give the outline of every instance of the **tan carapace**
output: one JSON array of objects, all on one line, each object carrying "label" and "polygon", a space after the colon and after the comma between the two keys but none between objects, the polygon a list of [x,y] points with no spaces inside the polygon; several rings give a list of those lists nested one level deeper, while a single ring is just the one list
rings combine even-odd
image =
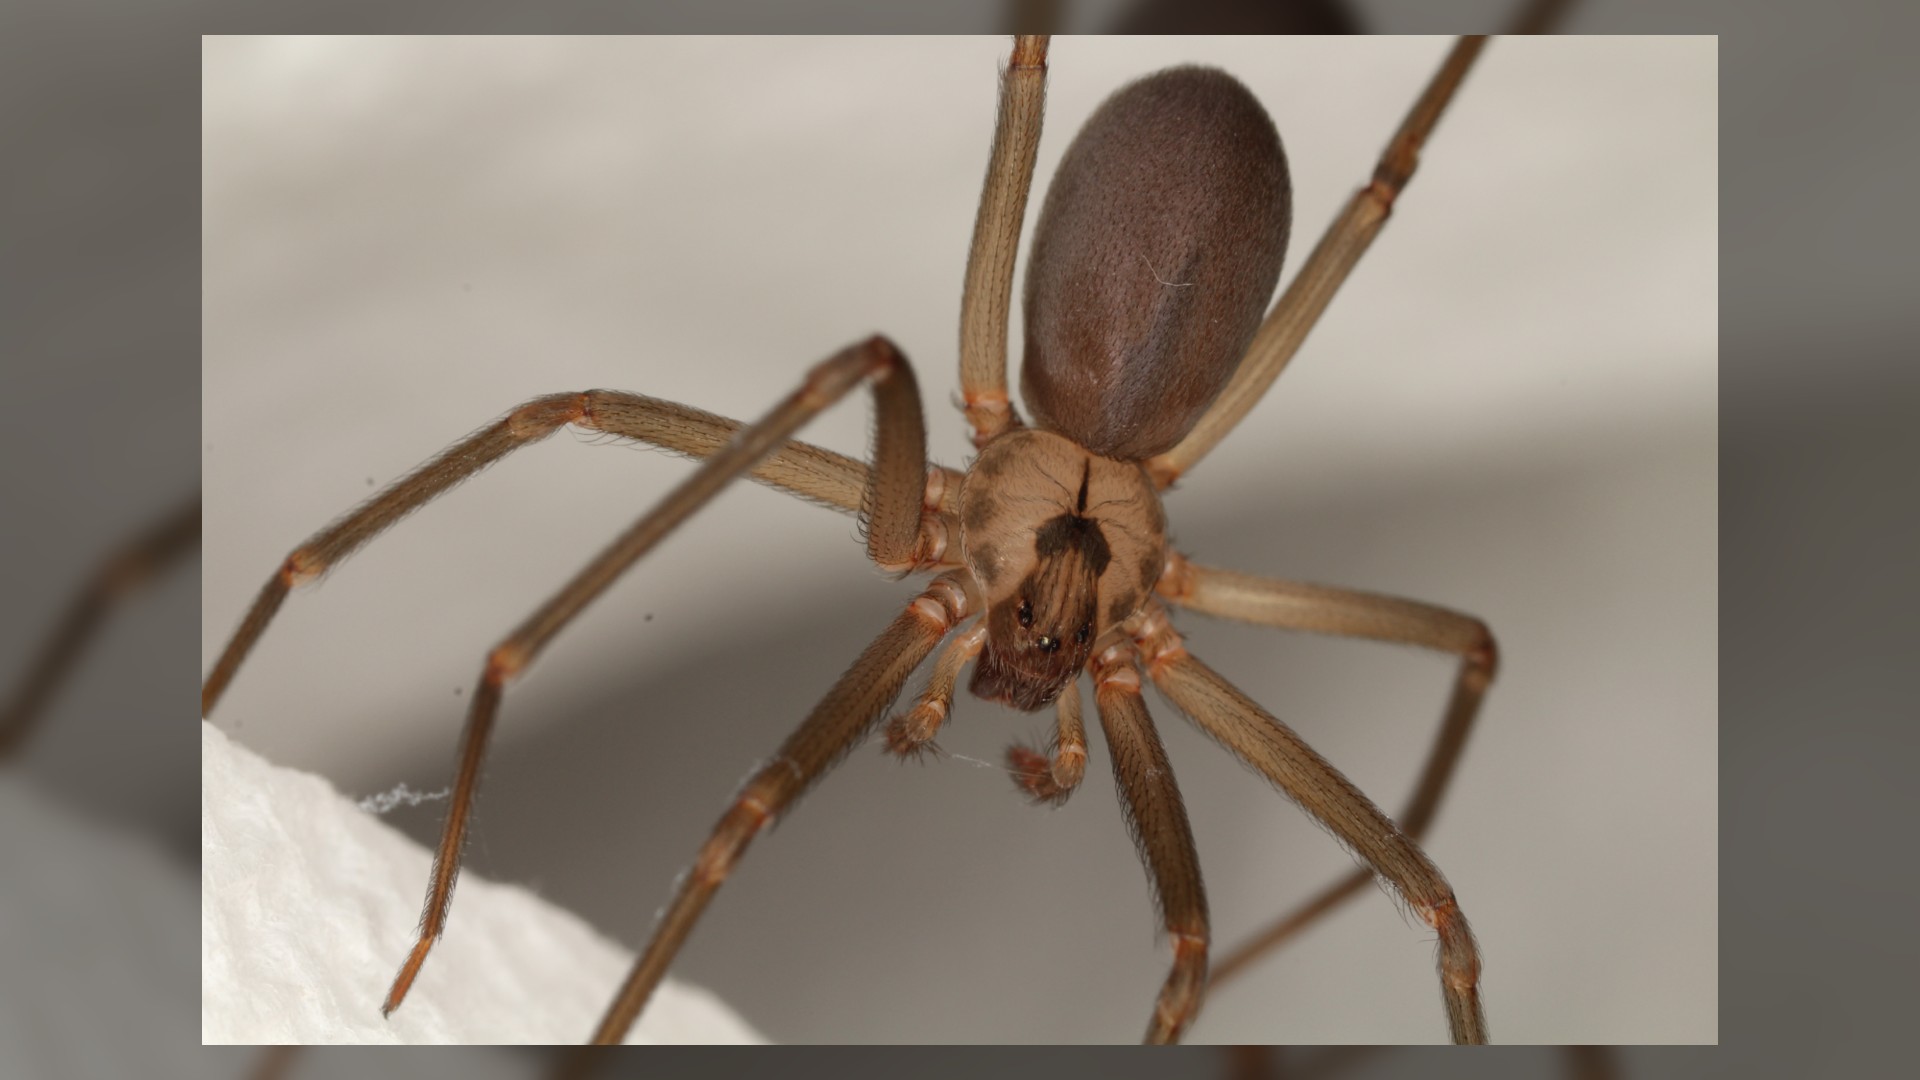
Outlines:
[{"label": "tan carapace", "polygon": [[1142,608],[1159,578],[1165,559],[1165,516],[1155,488],[1140,465],[1096,456],[1064,437],[1040,430],[1021,430],[989,442],[968,472],[959,497],[963,558],[986,599],[988,635],[969,686],[973,694],[1031,712],[1048,705],[1081,670],[1102,638]]}]

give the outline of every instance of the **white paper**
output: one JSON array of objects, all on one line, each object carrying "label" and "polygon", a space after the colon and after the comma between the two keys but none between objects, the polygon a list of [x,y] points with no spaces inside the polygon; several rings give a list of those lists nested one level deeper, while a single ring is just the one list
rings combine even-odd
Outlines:
[{"label": "white paper", "polygon": [[[632,962],[632,954],[525,888],[498,884],[464,872],[458,882],[451,919],[403,1004],[389,1019],[379,1009],[394,973],[411,946],[430,867],[430,853],[339,794],[320,778],[270,765],[203,722],[202,829],[202,1036],[205,1043],[577,1043],[587,1038]],[[712,994],[668,980],[659,987],[628,1041],[638,1043],[757,1043],[763,1038]]]}]

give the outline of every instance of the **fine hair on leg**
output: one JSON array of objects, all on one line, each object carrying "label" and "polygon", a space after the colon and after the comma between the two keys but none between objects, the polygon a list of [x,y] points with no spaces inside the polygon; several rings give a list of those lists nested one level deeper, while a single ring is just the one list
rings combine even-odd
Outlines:
[{"label": "fine hair on leg", "polygon": [[1174,962],[1156,1004],[1143,1041],[1152,1044],[1176,1043],[1197,1014],[1206,989],[1209,918],[1197,852],[1184,805],[1163,746],[1144,704],[1134,648],[1126,642],[1106,650],[1093,664],[1096,703],[1127,822],[1149,875],[1157,905],[1174,948]]},{"label": "fine hair on leg", "polygon": [[[1498,652],[1491,632],[1481,620],[1433,605],[1357,591],[1254,576],[1196,565],[1174,552],[1159,586],[1159,596],[1184,608],[1259,625],[1420,646],[1460,657],[1445,712],[1412,794],[1395,821],[1409,839],[1422,839],[1447,791],[1488,688],[1498,669]],[[1213,966],[1212,981],[1216,986],[1232,978],[1362,891],[1375,875],[1363,868],[1343,877],[1229,951]]]},{"label": "fine hair on leg", "polygon": [[1394,890],[1440,938],[1439,974],[1452,1040],[1457,1043],[1486,1043],[1488,1034],[1479,996],[1480,958],[1468,922],[1444,876],[1414,841],[1407,836],[1357,788],[1291,730],[1186,651],[1178,634],[1167,624],[1164,609],[1151,605],[1136,634],[1154,685],[1202,731],[1265,776],[1288,797],[1327,828]]}]

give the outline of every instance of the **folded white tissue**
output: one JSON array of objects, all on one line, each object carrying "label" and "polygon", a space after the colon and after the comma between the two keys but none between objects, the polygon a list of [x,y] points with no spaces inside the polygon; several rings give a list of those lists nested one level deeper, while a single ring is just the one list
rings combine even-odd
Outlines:
[{"label": "folded white tissue", "polygon": [[[631,953],[525,888],[489,882],[472,873],[462,874],[449,924],[403,1004],[389,1019],[379,1011],[391,978],[411,946],[431,861],[429,852],[336,792],[324,779],[267,764],[203,721],[201,954],[202,1040],[206,1043],[579,1043],[590,1033],[633,960]],[[711,993],[668,980],[660,986],[629,1039],[633,1043],[758,1043],[764,1039]]]}]

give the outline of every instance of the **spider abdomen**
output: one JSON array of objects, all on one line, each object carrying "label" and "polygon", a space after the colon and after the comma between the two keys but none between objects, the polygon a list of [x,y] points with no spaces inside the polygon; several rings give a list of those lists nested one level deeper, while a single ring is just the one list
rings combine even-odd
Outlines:
[{"label": "spider abdomen", "polygon": [[1136,462],[1171,448],[1192,428],[1235,370],[1275,289],[1290,231],[1290,180],[1278,132],[1260,104],[1240,82],[1216,69],[1179,66],[1134,82],[1111,95],[1075,138],[1052,182],[1035,234],[1024,297],[1026,339],[1022,392],[1040,427],[1061,433],[1101,457]]}]

